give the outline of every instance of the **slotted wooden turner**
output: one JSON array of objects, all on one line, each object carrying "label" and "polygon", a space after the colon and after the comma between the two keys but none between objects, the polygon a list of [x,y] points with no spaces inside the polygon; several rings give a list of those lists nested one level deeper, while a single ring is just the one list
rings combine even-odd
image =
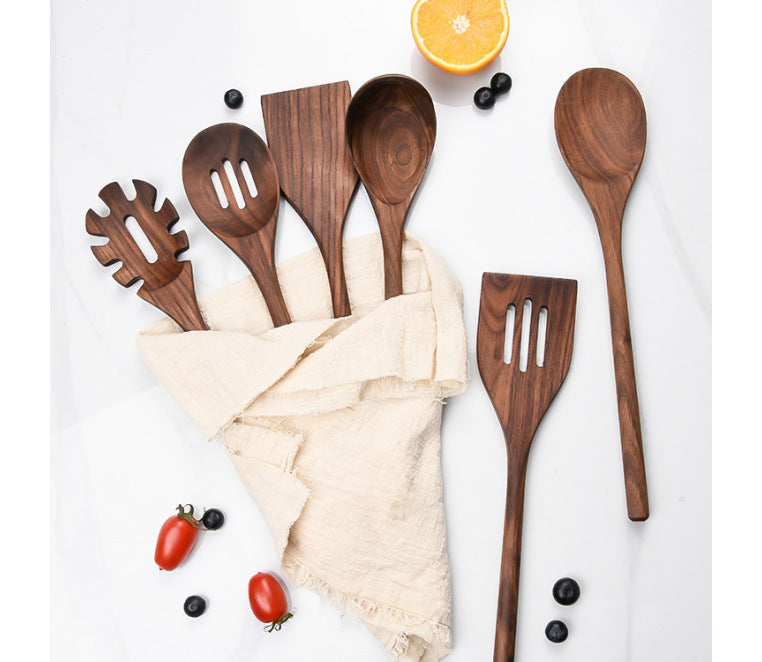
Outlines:
[{"label": "slotted wooden turner", "polygon": [[[477,341],[477,358],[480,375],[498,416],[505,437],[508,465],[507,492],[494,654],[494,662],[510,662],[514,660],[525,481],[529,449],[537,427],[566,377],[571,362],[576,305],[577,284],[575,280],[490,273],[483,273]],[[522,327],[529,322],[527,355],[522,357]],[[513,307],[513,329],[506,329],[509,307]],[[541,334],[541,319],[545,320],[544,342],[537,341]],[[510,354],[506,363],[506,332],[508,336]],[[525,309],[531,310],[530,319],[524,320]]]},{"label": "slotted wooden turner", "polygon": [[[132,180],[137,194],[134,200],[129,200],[117,181],[110,183],[100,191],[99,196],[109,208],[109,216],[102,217],[90,209],[86,215],[86,229],[89,234],[109,238],[109,243],[90,247],[93,253],[104,267],[122,261],[122,266],[112,275],[125,288],[142,279],[143,283],[137,294],[172,318],[185,331],[208,329],[198,306],[190,261],[178,261],[177,256],[189,248],[186,231],[171,234],[170,229],[180,218],[172,203],[166,198],[159,210],[154,210],[158,192],[153,185],[141,180]],[[126,226],[126,219],[134,217],[158,256],[152,263],[146,257]]]}]

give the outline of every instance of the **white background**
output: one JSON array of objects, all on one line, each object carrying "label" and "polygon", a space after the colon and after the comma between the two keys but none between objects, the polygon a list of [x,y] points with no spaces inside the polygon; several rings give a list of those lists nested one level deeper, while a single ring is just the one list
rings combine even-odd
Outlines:
[{"label": "white background", "polygon": [[[436,71],[416,52],[409,29],[410,3],[317,3],[61,2],[52,11],[52,431],[53,653],[57,660],[247,659],[384,660],[389,657],[361,625],[306,591],[291,588],[297,616],[278,637],[265,635],[247,611],[244,582],[257,570],[276,568],[268,532],[219,445],[206,443],[141,363],[134,346],[135,333],[158,317],[158,312],[114,283],[90,254],[83,216],[104,183],[141,177],[175,202],[189,237],[200,296],[245,275],[243,268],[197,221],[184,198],[179,164],[186,144],[200,128],[223,120],[241,121],[263,135],[259,95],[346,78],[354,89],[374,75],[396,72],[413,75],[434,97],[439,125],[434,157],[410,216],[408,227],[444,256],[463,282],[472,381],[468,391],[447,404],[443,428],[443,467],[453,588],[454,661],[491,658],[505,482],[504,448],[497,421],[475,370],[474,346],[481,272],[501,271],[577,278],[580,287],[574,355],[569,377],[538,432],[531,456],[527,488],[517,660],[708,660],[710,656],[711,562],[711,204],[710,27],[708,2],[527,2],[510,4],[512,27],[504,53],[489,69],[461,79]],[[625,216],[624,251],[652,512],[645,524],[631,524],[625,515],[605,286],[594,223],[555,145],[551,114],[558,89],[572,72],[588,66],[609,66],[628,75],[644,95],[650,143]],[[155,532],[177,500],[222,508],[229,517],[225,529],[204,539],[183,571],[159,576],[151,562]],[[279,226],[278,259],[312,248],[310,235],[284,202]],[[514,89],[488,113],[474,109],[470,95],[500,69],[513,75]],[[567,573],[580,579],[584,595],[575,607],[560,608],[549,595],[554,580]],[[370,204],[361,189],[350,210],[348,237],[376,231]],[[195,591],[209,597],[209,612],[196,621],[182,615],[182,599]],[[543,637],[544,624],[562,617],[572,629],[567,643],[553,647]],[[221,102],[227,88],[239,87],[247,98],[242,109],[230,112]]]}]

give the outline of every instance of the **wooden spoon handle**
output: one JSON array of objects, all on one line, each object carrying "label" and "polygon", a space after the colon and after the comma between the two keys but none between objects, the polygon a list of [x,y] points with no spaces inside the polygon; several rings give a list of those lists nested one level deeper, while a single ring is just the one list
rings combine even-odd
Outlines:
[{"label": "wooden spoon handle", "polygon": [[253,275],[261,291],[275,327],[283,326],[291,323],[291,319],[280,288],[275,268],[273,267],[272,271],[264,272],[263,271],[253,272]]},{"label": "wooden spoon handle", "polygon": [[385,300],[403,294],[402,265],[402,249],[404,238],[404,226],[408,209],[408,203],[403,203],[392,205],[372,200],[379,225],[382,243],[384,264]]},{"label": "wooden spoon handle", "polygon": [[506,504],[503,539],[494,652],[493,662],[514,662],[516,631],[518,609],[519,581],[526,469],[526,458],[517,466],[513,466],[513,462],[509,461]]},{"label": "wooden spoon handle", "polygon": [[628,517],[633,521],[645,521],[649,516],[649,509],[638,400],[635,376],[633,355],[621,249],[621,235],[609,238],[602,235],[606,273],[616,384]]},{"label": "wooden spoon handle", "polygon": [[183,260],[181,270],[177,277],[163,286],[151,289],[144,286],[136,293],[143,299],[160,309],[177,323],[184,331],[201,330],[209,330],[200,311],[196,298],[191,262]]},{"label": "wooden spoon handle", "polygon": [[232,240],[228,239],[227,243],[245,264],[254,278],[262,294],[275,327],[283,326],[292,322],[282,294],[277,275],[274,256],[274,223],[272,222],[259,232]]}]

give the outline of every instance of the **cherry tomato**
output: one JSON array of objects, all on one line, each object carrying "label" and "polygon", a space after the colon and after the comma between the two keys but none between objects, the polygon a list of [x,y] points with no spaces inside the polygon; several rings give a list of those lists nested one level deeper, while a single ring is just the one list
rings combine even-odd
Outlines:
[{"label": "cherry tomato", "polygon": [[272,574],[260,572],[250,578],[248,587],[249,599],[252,610],[257,619],[265,623],[269,623],[269,627],[264,628],[268,631],[279,630],[284,622],[292,617],[292,613],[288,612],[288,608],[286,596],[278,580]]},{"label": "cherry tomato", "polygon": [[172,516],[165,521],[160,530],[155,551],[155,561],[162,570],[173,570],[178,567],[190,552],[197,538],[199,526],[193,515],[193,507],[189,505],[187,512],[182,505],[178,505],[178,514]]}]

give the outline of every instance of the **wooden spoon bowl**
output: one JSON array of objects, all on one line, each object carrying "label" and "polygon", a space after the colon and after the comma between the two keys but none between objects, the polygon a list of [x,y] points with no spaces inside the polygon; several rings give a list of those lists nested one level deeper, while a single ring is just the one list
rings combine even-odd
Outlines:
[{"label": "wooden spoon bowl", "polygon": [[346,125],[348,141],[355,167],[367,190],[378,219],[384,249],[385,289],[386,299],[402,294],[401,254],[404,226],[411,202],[421,182],[432,153],[436,134],[436,115],[431,97],[426,89],[414,79],[400,75],[387,75],[372,79],[363,85],[354,95],[347,110]]},{"label": "wooden spoon bowl", "polygon": [[[186,189],[194,209],[206,225],[213,226],[215,234],[234,238],[243,237],[257,232],[271,222],[278,212],[279,198],[279,181],[275,164],[265,143],[256,133],[240,125],[229,123],[210,127],[200,132],[188,146],[183,162],[183,180],[189,184]],[[235,171],[245,202],[244,206],[239,208],[233,204],[235,198],[229,180],[220,174],[225,160],[233,164],[247,163],[255,177],[256,195],[252,195],[246,182],[240,179],[240,170]],[[225,207],[221,206],[211,175],[212,171],[218,173],[229,204]]]},{"label": "wooden spoon bowl", "polygon": [[632,185],[643,160],[646,141],[646,116],[643,101],[637,89],[631,81],[620,73],[611,70],[598,68],[580,71],[571,77],[563,86],[558,96],[555,114],[555,125],[561,151],[564,158],[580,186],[590,180],[608,182],[612,180],[624,179]]}]

